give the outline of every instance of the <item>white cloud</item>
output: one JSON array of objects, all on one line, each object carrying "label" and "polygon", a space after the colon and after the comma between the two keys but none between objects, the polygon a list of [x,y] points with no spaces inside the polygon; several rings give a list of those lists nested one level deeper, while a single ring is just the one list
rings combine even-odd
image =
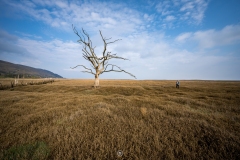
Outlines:
[{"label": "white cloud", "polygon": [[0,30],[0,40],[4,41],[8,40],[6,41],[13,41],[13,42],[18,40],[18,37],[10,34],[7,32],[3,30]]},{"label": "white cloud", "polygon": [[91,32],[95,32],[100,29],[103,30],[107,29],[107,30],[111,29],[112,33],[119,34],[123,33],[126,34],[130,32],[137,32],[141,29],[146,28],[140,26],[146,26],[153,19],[152,15],[145,17],[148,21],[147,23],[140,13],[127,7],[126,5],[122,4],[117,4],[110,2],[81,2],[73,1],[69,2],[65,1],[41,1],[35,0],[33,1],[23,1],[20,3],[16,3],[13,1],[4,1],[13,8],[14,8],[14,12],[22,12],[55,28],[62,29],[70,31],[71,24],[85,28],[91,29]]},{"label": "white cloud", "polygon": [[204,17],[205,9],[206,11],[209,1],[207,0],[190,0],[192,1],[184,0],[180,1],[174,0],[165,0],[161,2],[160,2],[156,5],[156,9],[160,14],[161,12],[161,16],[163,19],[167,15],[166,20],[168,20],[170,21],[174,19],[169,17],[170,14],[175,17],[173,18],[178,20],[178,22],[185,23],[186,21],[191,24],[195,24],[197,25],[201,23]]},{"label": "white cloud", "polygon": [[194,1],[191,1],[186,3],[180,8],[180,12],[181,11],[191,10],[194,9]]},{"label": "white cloud", "polygon": [[192,36],[192,33],[188,32],[187,33],[183,33],[178,36],[177,36],[175,40],[179,42],[184,42]]},{"label": "white cloud", "polygon": [[154,20],[155,16],[153,15],[149,15],[145,13],[143,16],[144,20],[150,22],[152,22]]},{"label": "white cloud", "polygon": [[171,21],[175,20],[175,17],[170,15],[168,16],[167,16],[165,20],[167,21]]},{"label": "white cloud", "polygon": [[217,46],[221,46],[232,45],[236,44],[240,42],[240,25],[230,25],[225,27],[221,30],[216,30],[212,29],[203,31],[197,31],[193,33],[191,32],[189,32],[181,34],[174,39],[178,42],[184,42],[189,43],[193,42],[193,41],[197,43],[199,48],[204,49],[212,48]]},{"label": "white cloud", "polygon": [[[11,6],[12,12],[21,13],[23,12],[27,15],[37,20],[39,20],[55,28],[62,29],[66,31],[71,31],[71,24],[85,28],[89,28],[90,32],[95,32],[100,29],[101,30],[110,30],[110,35],[117,35],[133,33],[133,32],[146,31],[147,29],[161,26],[164,28],[170,28],[178,26],[172,23],[185,23],[187,22],[193,24],[200,24],[204,18],[204,14],[208,4],[208,1],[204,0],[183,1],[169,0],[165,0],[156,4],[155,2],[155,9],[162,15],[142,13],[129,7],[128,5],[121,2],[117,3],[110,2],[86,1],[54,1],[42,0],[22,1],[21,3],[17,3],[14,1],[6,1],[4,2]],[[154,9],[154,3],[150,3],[151,7],[151,10]]]}]

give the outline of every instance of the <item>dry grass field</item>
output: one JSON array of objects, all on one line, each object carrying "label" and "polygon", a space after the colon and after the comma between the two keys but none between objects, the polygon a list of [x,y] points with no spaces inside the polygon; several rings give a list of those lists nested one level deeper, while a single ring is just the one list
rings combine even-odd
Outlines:
[{"label": "dry grass field", "polygon": [[[101,87],[96,89],[92,88],[94,80],[58,80],[52,83],[37,85],[18,86],[10,89],[0,90],[0,159],[72,159],[176,159],[240,159],[240,82],[208,81],[180,81],[180,89],[175,89],[175,81],[145,81],[123,80],[100,80]],[[120,156],[117,153],[120,149],[124,155]]]}]

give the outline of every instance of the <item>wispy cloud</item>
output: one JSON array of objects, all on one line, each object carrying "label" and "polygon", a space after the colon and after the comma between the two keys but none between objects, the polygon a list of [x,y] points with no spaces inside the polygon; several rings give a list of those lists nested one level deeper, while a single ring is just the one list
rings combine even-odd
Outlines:
[{"label": "wispy cloud", "polygon": [[0,30],[0,39],[3,41],[7,41],[5,40],[9,41],[14,42],[18,40],[18,37],[14,35],[12,35],[7,32],[3,30]]},{"label": "wispy cloud", "polygon": [[[50,65],[54,63],[63,63],[63,62],[70,65],[74,59],[81,59],[81,47],[78,43],[71,41],[64,41],[56,39],[50,41],[46,41],[36,38],[38,39],[30,39],[33,37],[28,35],[23,38],[18,37],[7,32],[3,30],[0,30],[0,59],[3,59],[8,60],[9,57],[13,59],[17,62],[18,61],[22,63],[20,64],[27,64],[34,67],[39,67],[40,64],[41,66],[41,62],[48,63]],[[74,65],[76,64],[71,64]]]},{"label": "wispy cloud", "polygon": [[178,36],[177,36],[175,40],[178,42],[184,43],[182,42],[184,42],[192,36],[192,33],[190,32],[186,32],[188,33],[183,33]]},{"label": "wispy cloud", "polygon": [[168,21],[172,21],[176,19],[174,16],[170,15],[168,16],[167,16],[165,20]]},{"label": "wispy cloud", "polygon": [[232,45],[236,44],[240,42],[240,25],[229,25],[220,30],[210,29],[210,30],[191,32],[183,33],[176,37],[175,40],[178,42],[184,43],[184,42],[188,43],[194,41],[198,44],[198,47],[203,49],[212,48],[217,46],[221,46]]},{"label": "wispy cloud", "polygon": [[[141,15],[136,11],[127,7],[126,5],[122,4],[117,4],[110,2],[95,2],[73,1],[69,2],[65,1],[53,1],[43,0],[41,1],[36,0],[32,1],[23,1],[20,3],[15,3],[15,1],[4,1],[14,9],[14,12],[23,12],[33,18],[41,21],[55,28],[70,30],[71,24],[82,27],[91,29],[91,32],[101,29],[102,30],[112,30],[113,32],[121,34],[122,33],[136,32],[145,28],[140,27],[145,26],[145,22]],[[144,17],[150,20],[152,16]]]},{"label": "wispy cloud", "polygon": [[[103,30],[108,30],[112,36],[113,32],[116,35],[127,34],[142,31],[146,31],[150,27],[152,28],[161,26],[170,27],[171,29],[173,21],[176,21],[176,23],[184,23],[186,22],[194,24],[200,24],[204,18],[204,14],[208,4],[208,1],[204,0],[183,1],[169,0],[165,0],[161,2],[157,3],[155,2],[150,4],[156,6],[155,8],[160,15],[153,14],[149,14],[130,8],[127,4],[119,2],[120,3],[109,2],[87,1],[54,1],[42,0],[22,1],[21,3],[17,3],[14,1],[10,1],[5,0],[5,3],[11,6],[12,11],[18,13],[24,13],[29,16],[37,20],[39,20],[55,28],[62,29],[69,31],[71,30],[71,24],[82,27],[87,28],[93,32],[100,29]],[[164,20],[164,24],[162,24],[162,20]]]},{"label": "wispy cloud", "polygon": [[3,30],[0,30],[0,55],[13,54],[17,54],[22,56],[26,56],[30,54],[25,48],[20,45],[18,45],[19,38],[17,36],[13,35],[10,34]]},{"label": "wispy cloud", "polygon": [[165,0],[161,2],[159,2],[156,6],[156,10],[161,14],[161,18],[168,20],[173,20],[173,18],[169,17],[170,16],[174,16],[174,19],[176,19],[179,23],[183,23],[187,21],[188,23],[197,25],[201,23],[204,17],[205,9],[206,11],[209,1],[207,0],[184,0],[180,1],[174,0]]}]

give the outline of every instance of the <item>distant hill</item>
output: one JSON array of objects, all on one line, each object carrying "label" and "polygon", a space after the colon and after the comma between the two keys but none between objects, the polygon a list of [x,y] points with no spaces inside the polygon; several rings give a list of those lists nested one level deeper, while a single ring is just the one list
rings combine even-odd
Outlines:
[{"label": "distant hill", "polygon": [[8,78],[13,78],[18,76],[18,74],[20,78],[24,77],[25,78],[64,78],[59,75],[49,71],[48,70],[40,69],[35,68],[23,65],[17,64],[15,64],[8,62],[0,60],[0,77],[5,78],[10,77]]}]

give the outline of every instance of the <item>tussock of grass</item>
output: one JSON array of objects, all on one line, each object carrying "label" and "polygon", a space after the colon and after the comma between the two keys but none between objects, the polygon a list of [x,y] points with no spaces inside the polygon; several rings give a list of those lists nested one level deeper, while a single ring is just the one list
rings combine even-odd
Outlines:
[{"label": "tussock of grass", "polygon": [[[104,80],[100,82],[101,87],[97,89],[92,88],[93,80],[60,80],[51,84],[22,86],[15,87],[13,91],[7,90],[0,91],[0,146],[1,156],[6,159],[10,156],[37,157],[45,159],[118,159],[117,150],[123,150],[123,159],[240,159],[240,111],[239,104],[240,82],[188,81],[182,81],[179,89],[175,89],[175,81],[148,81]],[[44,148],[40,155],[39,153],[27,148],[37,148],[36,145],[38,141],[44,142],[41,146]]]}]

